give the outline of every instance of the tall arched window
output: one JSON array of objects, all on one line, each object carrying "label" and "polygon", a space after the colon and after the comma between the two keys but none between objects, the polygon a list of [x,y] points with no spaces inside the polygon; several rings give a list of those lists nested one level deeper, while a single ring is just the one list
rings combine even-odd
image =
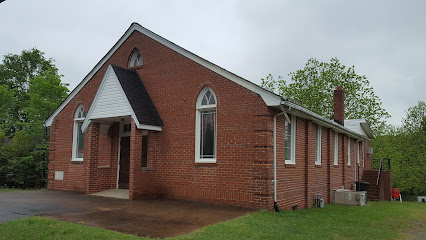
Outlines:
[{"label": "tall arched window", "polygon": [[142,57],[140,53],[137,49],[134,49],[129,59],[129,61],[128,66],[130,67],[134,67],[142,65],[143,63]]},{"label": "tall arched window", "polygon": [[85,114],[83,105],[79,105],[76,110],[74,116],[73,139],[72,160],[75,161],[83,161],[84,143],[84,134],[82,131],[82,125],[86,115]]},{"label": "tall arched window", "polygon": [[216,163],[216,130],[217,126],[216,121],[216,97],[213,91],[210,87],[205,87],[200,93],[197,100],[196,111],[196,138],[195,142],[196,147],[195,152],[196,152],[195,161],[197,162],[212,163]]}]

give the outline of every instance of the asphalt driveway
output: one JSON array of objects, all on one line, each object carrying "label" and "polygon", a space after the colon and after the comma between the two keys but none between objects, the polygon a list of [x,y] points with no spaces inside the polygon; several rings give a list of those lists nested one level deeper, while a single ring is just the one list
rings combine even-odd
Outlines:
[{"label": "asphalt driveway", "polygon": [[38,215],[75,223],[81,222],[85,225],[104,228],[117,231],[152,237],[169,237],[189,233],[205,226],[232,219],[245,214],[254,212],[257,210],[229,206],[197,202],[165,199],[139,200],[128,200],[94,196],[87,196],[80,193],[48,190],[35,190],[31,191],[0,192],[0,223],[19,218]]}]

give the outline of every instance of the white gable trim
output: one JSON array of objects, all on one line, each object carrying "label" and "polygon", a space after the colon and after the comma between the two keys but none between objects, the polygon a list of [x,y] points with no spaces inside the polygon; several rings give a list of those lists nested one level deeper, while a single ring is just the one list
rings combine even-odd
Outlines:
[{"label": "white gable trim", "polygon": [[56,116],[86,84],[94,75],[96,73],[127,39],[134,31],[138,31],[143,34],[190,59],[228,79],[260,95],[267,106],[280,106],[281,97],[259,86],[236,75],[192,53],[145,28],[136,23],[132,23],[132,24],[122,37],[119,40],[97,64],[86,76],[68,96],[49,118],[45,122],[45,126],[50,126]]},{"label": "white gable trim", "polygon": [[[101,95],[105,87],[105,85],[111,74],[112,75],[113,74],[117,82],[118,78],[115,73],[111,65],[109,65],[97,91],[94,99],[92,103],[85,119],[82,125],[82,132],[86,132],[89,125],[91,121],[96,121],[96,120],[92,118],[93,113]],[[117,89],[121,92],[120,93],[125,101],[126,106],[131,112],[131,116],[134,121],[135,122],[138,129],[145,129],[158,131],[162,131],[162,127],[142,124],[140,124],[132,108],[130,103],[127,98],[123,89],[122,88],[120,83],[118,83],[120,87]],[[117,116],[112,116],[115,117]]]},{"label": "white gable trim", "polygon": [[366,134],[369,138],[375,138],[374,134],[372,130],[366,121],[364,120],[365,121],[361,123],[360,122],[361,126]]}]

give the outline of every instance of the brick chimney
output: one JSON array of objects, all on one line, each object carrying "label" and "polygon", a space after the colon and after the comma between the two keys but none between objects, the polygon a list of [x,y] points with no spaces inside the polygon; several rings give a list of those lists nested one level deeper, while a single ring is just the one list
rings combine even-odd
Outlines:
[{"label": "brick chimney", "polygon": [[334,121],[342,125],[344,125],[344,91],[341,86],[338,86],[334,91]]}]

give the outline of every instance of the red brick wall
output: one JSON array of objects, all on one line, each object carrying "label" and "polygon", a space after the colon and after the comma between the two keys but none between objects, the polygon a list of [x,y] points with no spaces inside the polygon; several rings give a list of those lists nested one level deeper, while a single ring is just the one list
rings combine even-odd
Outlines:
[{"label": "red brick wall", "polygon": [[117,172],[118,155],[119,137],[119,123],[115,122],[108,130],[108,135],[104,135],[100,134],[99,137],[98,156],[99,156],[97,168],[100,190],[112,189],[116,188]]},{"label": "red brick wall", "polygon": [[[345,189],[354,189],[354,182],[353,184],[354,176],[354,159],[353,154],[354,150],[353,143],[353,139],[351,138],[349,143],[346,135],[345,138],[345,143],[344,148],[345,148],[344,152],[345,158]],[[349,166],[348,164],[348,144],[350,144],[350,151],[351,162]]]},{"label": "red brick wall", "polygon": [[[267,209],[271,210],[273,205],[273,116],[278,112],[267,107],[260,96],[205,68],[142,34],[135,31],[84,87],[56,117],[51,128],[51,150],[49,168],[49,188],[79,191],[89,193],[116,187],[119,129],[118,123],[114,123],[109,130],[108,136],[99,135],[99,124],[91,124],[85,136],[84,162],[78,164],[71,162],[72,148],[73,116],[78,105],[82,103],[87,112],[108,65],[112,63],[122,67],[127,67],[128,58],[134,48],[138,48],[143,57],[143,67],[135,67],[164,123],[162,132],[148,131],[148,168],[141,168],[140,159],[142,140],[142,131],[137,129],[132,121],[131,146],[130,199],[137,199],[147,197],[163,197],[205,201]],[[278,204],[284,209],[310,207],[316,194],[321,192],[329,203],[333,188],[340,188],[344,181],[347,186],[353,180],[351,170],[344,161],[347,147],[342,134],[339,140],[339,166],[333,167],[334,139],[334,132],[324,127],[322,134],[322,166],[315,166],[315,123],[298,117],[296,125],[296,165],[284,164],[284,116],[277,118],[277,136]],[[195,127],[196,101],[200,91],[205,86],[211,87],[217,96],[217,162],[213,164],[195,163]],[[64,181],[53,180],[54,171],[64,171]],[[350,178],[343,179],[343,173]]]},{"label": "red brick wall", "polygon": [[151,198],[156,197],[155,180],[155,174],[153,166],[146,168],[142,168],[141,160],[142,152],[142,130],[137,128],[135,123],[132,119],[131,124],[132,129],[131,133],[130,160],[130,169],[129,190],[129,195],[130,199],[134,199]]},{"label": "red brick wall", "polygon": [[382,180],[380,188],[381,192],[380,193],[380,200],[390,201],[392,196],[392,178],[391,171],[389,170],[387,171],[382,171]]},{"label": "red brick wall", "polygon": [[[347,165],[348,146],[347,136],[343,134],[339,134],[338,149],[339,158],[338,165],[334,165],[334,138],[335,134],[333,130],[322,127],[321,152],[321,165],[315,165],[315,149],[316,145],[315,140],[317,125],[311,121],[298,117],[296,125],[297,129],[296,142],[296,165],[284,164],[284,127],[285,121],[283,116],[278,116],[277,121],[277,201],[280,208],[287,209],[311,207],[317,194],[322,194],[326,203],[331,203],[334,189],[339,189],[343,186],[347,189],[354,189],[354,159],[353,155],[355,151],[353,147],[354,139],[351,140],[351,166]],[[361,161],[360,174],[365,169],[369,169],[371,165],[371,159],[365,155],[365,168],[362,168],[362,157]],[[365,144],[366,149],[369,144]]]},{"label": "red brick wall", "polygon": [[285,143],[285,119],[282,115],[277,118],[277,145],[277,202],[281,209],[290,209],[295,206],[298,208],[305,208],[305,174],[306,146],[306,124],[304,119],[296,117],[296,155],[295,164],[285,164],[285,153],[284,149]]},{"label": "red brick wall", "polygon": [[[103,181],[94,180],[93,176],[102,176],[105,171],[112,173],[116,171],[116,162],[109,159],[108,154],[99,149],[112,145],[111,139],[100,136],[97,141],[104,145],[98,147],[97,164],[89,164],[88,157],[94,155],[87,152],[91,147],[87,131],[85,135],[85,151],[83,164],[73,165],[71,161],[72,133],[74,111],[80,103],[88,110],[108,64],[112,63],[123,67],[127,66],[128,57],[135,46],[142,53],[144,63],[143,67],[136,68],[164,123],[163,132],[150,132],[149,137],[156,140],[149,146],[148,161],[154,170],[141,172],[138,168],[133,175],[136,189],[137,173],[155,175],[155,184],[149,184],[155,187],[156,196],[210,201],[264,208],[271,205],[272,190],[270,180],[271,162],[265,155],[272,151],[272,122],[269,111],[260,96],[205,68],[142,34],[135,32],[128,39],[63,110],[55,119],[60,125],[59,129],[52,130],[52,135],[63,136],[51,145],[57,149],[52,152],[51,171],[64,171],[64,181],[49,180],[51,188],[92,192],[109,185]],[[217,97],[217,164],[195,164],[195,110],[196,100],[201,89],[207,85],[213,89]],[[93,183],[86,187],[85,178],[90,172]],[[142,189],[135,190],[133,198],[138,198]],[[108,169],[105,164],[108,161],[113,162]],[[94,165],[106,167],[95,169]],[[72,175],[71,170],[79,171]]]}]

